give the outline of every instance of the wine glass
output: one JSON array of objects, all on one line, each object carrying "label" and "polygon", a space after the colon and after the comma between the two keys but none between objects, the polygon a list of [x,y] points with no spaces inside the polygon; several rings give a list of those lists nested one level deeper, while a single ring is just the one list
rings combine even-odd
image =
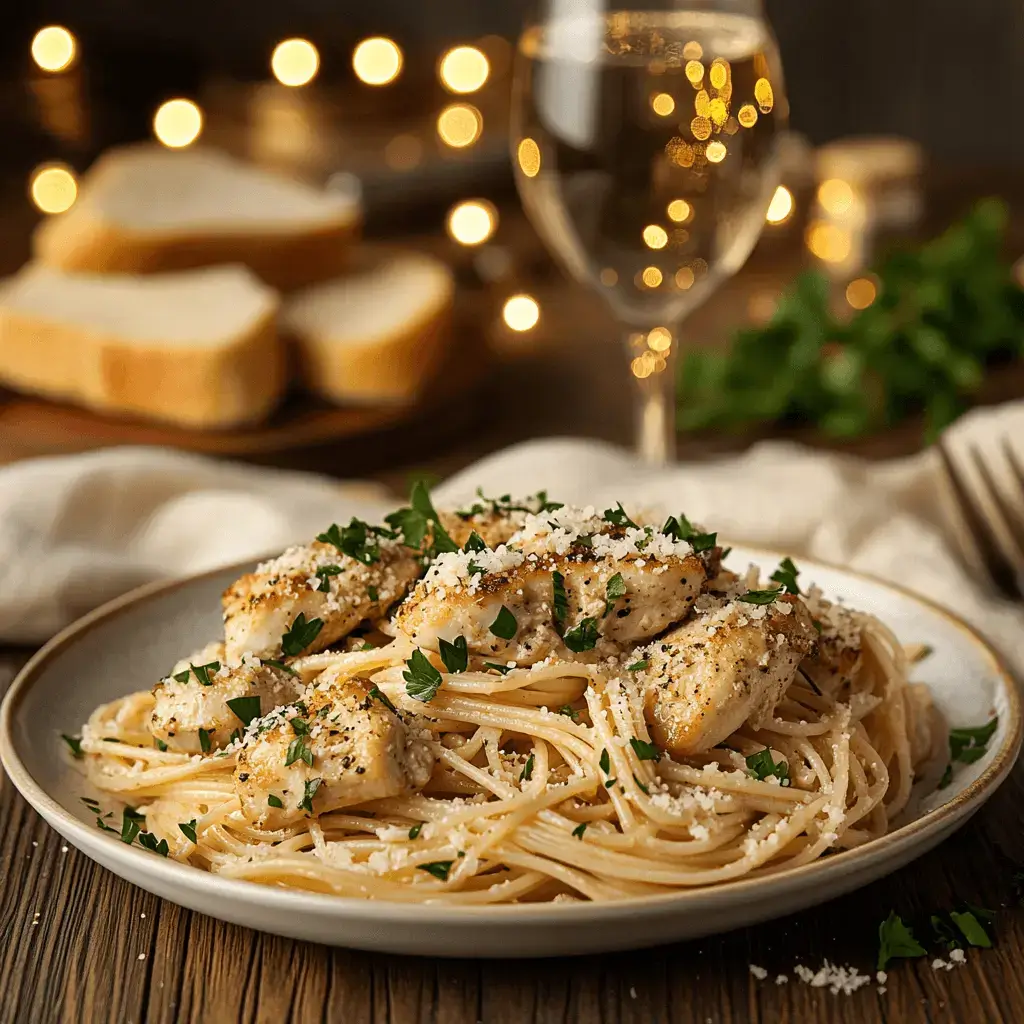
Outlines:
[{"label": "wine glass", "polygon": [[758,0],[648,0],[637,5],[616,0],[539,0],[520,38],[513,90],[512,146],[517,185],[528,216],[550,250],[574,276],[603,297],[624,334],[637,393],[637,448],[648,464],[661,465],[675,457],[675,371],[679,322],[745,261],[764,226],[766,211],[778,183],[779,141],[788,116],[778,49]]}]

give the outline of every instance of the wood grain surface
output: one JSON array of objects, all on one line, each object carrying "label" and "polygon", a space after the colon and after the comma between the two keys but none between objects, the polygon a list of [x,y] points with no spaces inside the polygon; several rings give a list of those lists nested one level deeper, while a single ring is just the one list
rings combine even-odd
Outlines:
[{"label": "wood grain surface", "polygon": [[[1024,765],[1018,765],[1008,782],[959,833],[916,863],[856,893],[794,916],[707,939],[632,953],[534,961],[481,961],[411,958],[342,950],[265,935],[190,912],[144,892],[92,863],[44,823],[0,775],[0,1015],[3,1024],[146,1024],[274,1022],[353,1024],[570,1024],[715,1024],[811,1022],[1018,1022],[1024,1020],[1024,914],[1012,885],[1013,872],[1024,867]],[[849,996],[799,982],[794,965],[819,968],[824,960],[873,973],[879,923],[891,909],[915,921],[966,902],[997,910],[995,947],[969,951],[965,967],[933,971],[930,958],[893,962],[883,992],[874,983]],[[5,688],[30,651],[0,650],[0,678]],[[751,963],[769,972],[763,981],[750,974]]]}]

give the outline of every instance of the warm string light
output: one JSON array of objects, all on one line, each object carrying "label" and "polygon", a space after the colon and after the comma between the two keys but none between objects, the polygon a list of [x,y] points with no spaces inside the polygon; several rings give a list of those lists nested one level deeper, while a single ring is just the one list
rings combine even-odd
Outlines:
[{"label": "warm string light", "polygon": [[474,46],[463,45],[452,48],[442,56],[439,66],[439,75],[442,85],[451,92],[459,94],[467,94],[479,90],[486,82],[490,73],[490,64],[485,54]]},{"label": "warm string light", "polygon": [[496,208],[490,203],[484,200],[468,200],[456,204],[449,212],[447,219],[447,231],[451,238],[462,245],[471,246],[480,245],[492,236],[497,227],[498,215]]},{"label": "warm string light", "polygon": [[709,162],[714,163],[719,163],[723,161],[727,154],[727,148],[720,140],[715,140],[708,143],[705,154]]},{"label": "warm string light", "polygon": [[203,116],[199,107],[190,100],[180,98],[167,101],[158,108],[154,116],[153,129],[156,138],[164,145],[170,148],[181,148],[189,146],[199,137],[203,126]]},{"label": "warm string light", "polygon": [[787,220],[792,214],[794,207],[794,201],[793,196],[789,189],[780,184],[776,190],[769,205],[766,215],[767,222],[771,224],[780,224]]},{"label": "warm string light", "polygon": [[465,148],[476,142],[482,132],[483,120],[479,110],[468,104],[453,104],[443,109],[437,120],[437,133],[445,144],[454,148]]},{"label": "warm string light", "polygon": [[672,96],[664,92],[653,95],[651,99],[651,106],[653,110],[657,115],[665,117],[670,116],[675,109],[675,102]]},{"label": "warm string light", "polygon": [[318,73],[320,60],[317,48],[308,40],[300,38],[291,38],[283,41],[276,46],[271,57],[271,69],[274,76],[281,84],[291,87],[298,87],[308,84]]},{"label": "warm string light", "polygon": [[77,50],[77,44],[74,35],[64,26],[52,25],[40,29],[32,39],[30,51],[34,61],[39,68],[50,73],[57,73],[68,69],[74,62]]},{"label": "warm string light", "polygon": [[674,279],[676,286],[681,290],[688,290],[694,283],[695,279],[695,275],[693,271],[690,267],[682,267],[675,274]]},{"label": "warm string light", "polygon": [[808,248],[816,257],[827,263],[842,263],[849,256],[852,246],[852,239],[850,233],[834,224],[824,221],[815,221],[808,226],[805,240]]},{"label": "warm string light", "polygon": [[693,209],[691,205],[684,199],[677,199],[670,202],[666,209],[667,214],[670,219],[677,223],[684,223],[688,221],[692,215]]},{"label": "warm string light", "polygon": [[423,155],[423,145],[420,139],[412,134],[404,133],[394,137],[385,145],[384,154],[385,163],[393,170],[404,171],[413,169],[421,162]]},{"label": "warm string light", "polygon": [[647,344],[651,351],[658,353],[664,353],[670,350],[672,342],[672,334],[667,328],[661,327],[655,327],[647,334]]},{"label": "warm string light", "polygon": [[352,65],[358,78],[367,85],[382,86],[395,80],[401,72],[404,60],[401,48],[391,39],[384,37],[373,37],[361,41],[353,50]]},{"label": "warm string light", "polygon": [[505,323],[510,329],[519,332],[526,332],[535,327],[539,320],[540,312],[539,304],[533,297],[527,294],[518,294],[507,299],[503,307],[502,315]]},{"label": "warm string light", "polygon": [[817,199],[822,208],[833,217],[842,217],[850,212],[855,200],[853,189],[849,183],[840,179],[827,179],[820,184],[817,191]]},{"label": "warm string light", "polygon": [[845,293],[847,301],[851,307],[857,310],[863,310],[872,304],[877,296],[877,288],[874,281],[867,277],[855,279],[848,284]]},{"label": "warm string light", "polygon": [[640,276],[643,285],[649,288],[656,288],[661,285],[663,278],[662,270],[655,266],[648,266],[642,271]]},{"label": "warm string light", "polygon": [[643,230],[643,238],[646,245],[652,249],[662,249],[667,245],[668,239],[668,234],[660,225],[652,224],[647,226]]},{"label": "warm string light", "polygon": [[761,78],[756,81],[754,88],[754,95],[762,113],[767,113],[772,110],[774,103],[773,89],[769,81],[765,78]]},{"label": "warm string light", "polygon": [[538,143],[533,139],[528,137],[521,140],[517,148],[517,159],[521,170],[524,175],[531,178],[536,176],[541,168],[541,155]]},{"label": "warm string light", "polygon": [[30,180],[30,195],[33,202],[40,211],[47,214],[63,213],[72,207],[76,200],[78,191],[76,177],[70,168],[62,164],[47,164],[36,168],[32,173]]},{"label": "warm string light", "polygon": [[756,109],[753,105],[748,103],[741,106],[737,116],[738,121],[740,125],[746,128],[752,128],[756,123],[758,119],[758,114]]}]

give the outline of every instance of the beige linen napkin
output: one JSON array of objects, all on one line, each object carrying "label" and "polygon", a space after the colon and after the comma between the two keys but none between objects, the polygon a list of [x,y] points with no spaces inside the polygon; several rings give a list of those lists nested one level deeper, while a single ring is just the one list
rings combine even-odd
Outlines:
[{"label": "beige linen napkin", "polygon": [[[333,521],[378,518],[396,504],[379,487],[225,463],[161,450],[129,448],[16,463],[0,470],[0,638],[14,642],[41,641],[85,611],[144,581],[192,572],[265,554],[314,536]],[[529,493],[545,487],[553,499],[576,503],[623,503],[679,512],[718,530],[721,537],[844,564],[897,582],[955,610],[989,637],[1024,671],[1024,610],[996,598],[979,573],[969,570],[958,553],[945,479],[934,451],[896,462],[871,463],[776,442],[763,442],[736,458],[651,471],[621,449],[594,441],[553,439],[526,443],[486,458],[435,489],[438,505],[468,501],[480,485],[486,493]],[[1011,438],[1024,461],[1024,402],[969,414],[950,431],[949,443],[955,457],[971,444],[995,452],[997,438]]]}]

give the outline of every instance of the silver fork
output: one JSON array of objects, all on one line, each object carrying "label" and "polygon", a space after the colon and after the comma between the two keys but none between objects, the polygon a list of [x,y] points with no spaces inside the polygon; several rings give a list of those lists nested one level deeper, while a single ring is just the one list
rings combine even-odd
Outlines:
[{"label": "silver fork", "polygon": [[958,468],[946,440],[941,438],[937,446],[956,504],[969,537],[982,565],[997,588],[1005,595],[1016,600],[1024,600],[1024,463],[1004,436],[995,448],[1002,454],[1005,472],[999,475],[993,471],[991,453],[987,458],[975,444],[965,444],[962,449],[973,472],[969,474]]}]

